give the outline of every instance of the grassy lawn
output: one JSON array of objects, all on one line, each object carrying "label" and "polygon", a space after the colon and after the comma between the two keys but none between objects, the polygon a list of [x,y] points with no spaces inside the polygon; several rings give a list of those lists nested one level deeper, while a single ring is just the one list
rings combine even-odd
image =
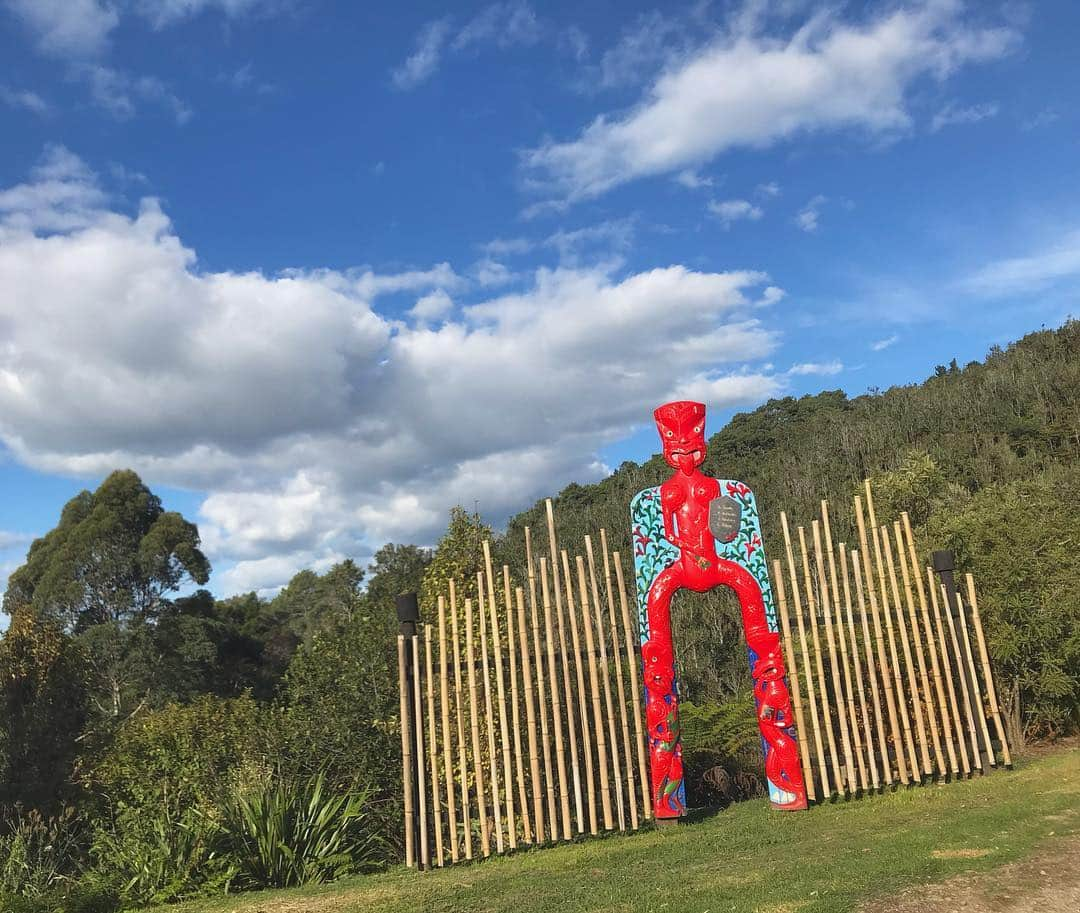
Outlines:
[{"label": "grassy lawn", "polygon": [[763,800],[742,803],[714,816],[662,832],[647,830],[632,836],[614,836],[421,874],[403,868],[314,888],[250,893],[159,908],[174,913],[348,913],[355,911],[503,911],[519,913],[546,911],[665,911],[669,913],[790,913],[832,913],[852,909],[867,899],[890,896],[903,887],[944,879],[959,872],[992,868],[1023,857],[1048,840],[1080,833],[1080,750],[1065,749],[974,780],[935,787],[913,788],[788,814],[771,812]]}]

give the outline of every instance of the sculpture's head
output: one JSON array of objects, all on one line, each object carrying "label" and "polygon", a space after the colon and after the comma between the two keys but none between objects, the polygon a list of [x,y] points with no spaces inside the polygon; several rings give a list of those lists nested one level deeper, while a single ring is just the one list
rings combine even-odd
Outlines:
[{"label": "sculpture's head", "polygon": [[704,430],[705,422],[705,405],[690,401],[677,401],[662,405],[653,412],[663,447],[664,459],[669,465],[686,473],[690,473],[704,462],[706,450]]}]

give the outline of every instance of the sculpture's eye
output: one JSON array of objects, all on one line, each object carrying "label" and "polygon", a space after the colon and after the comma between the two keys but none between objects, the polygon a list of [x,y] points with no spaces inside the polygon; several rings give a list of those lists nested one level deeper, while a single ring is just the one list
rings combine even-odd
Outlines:
[{"label": "sculpture's eye", "polygon": [[694,428],[694,433],[697,434],[701,432],[701,426],[698,426]]},{"label": "sculpture's eye", "polygon": [[673,437],[673,431],[671,430],[666,430],[666,436],[670,438],[671,437]]}]

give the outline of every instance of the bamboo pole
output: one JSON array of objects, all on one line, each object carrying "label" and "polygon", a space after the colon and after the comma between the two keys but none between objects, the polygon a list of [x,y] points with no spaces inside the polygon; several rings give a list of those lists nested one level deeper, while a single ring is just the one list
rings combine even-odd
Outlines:
[{"label": "bamboo pole", "polygon": [[[551,748],[551,731],[548,725],[547,698],[549,687],[547,679],[541,641],[536,579],[532,548],[530,527],[525,526],[525,534],[529,595],[530,618],[534,656],[536,664],[537,698],[537,708],[540,724],[540,736],[544,765],[544,782],[548,811],[548,832],[553,843],[558,841],[558,828],[555,783],[553,775]],[[555,690],[557,686],[553,681],[550,687],[556,700]],[[538,837],[542,840],[543,828],[538,826]]]},{"label": "bamboo pole", "polygon": [[406,670],[406,645],[404,635],[399,634],[397,638],[399,671],[400,720],[403,781],[403,795],[406,865],[411,868],[416,865],[414,839],[413,800],[413,763],[410,733],[411,725],[411,712],[408,697],[408,680]]},{"label": "bamboo pole", "polygon": [[802,704],[801,693],[790,625],[786,593],[780,562],[773,560],[773,575],[776,581],[777,592],[787,665],[795,718],[797,737],[804,780],[809,800],[816,800],[816,793],[814,788],[805,721]]},{"label": "bamboo pole", "polygon": [[472,600],[466,596],[464,603],[466,622],[466,664],[469,684],[471,733],[474,776],[476,787],[478,814],[481,836],[481,852],[486,857],[491,856],[490,834],[485,789],[479,722],[479,704],[476,670],[476,659],[474,645]]},{"label": "bamboo pole", "polygon": [[453,750],[451,734],[449,699],[449,673],[447,655],[446,600],[441,594],[438,598],[440,694],[442,737],[443,778],[446,785],[447,822],[451,862],[455,863],[459,861],[459,850],[457,830],[456,799],[453,776]]},{"label": "bamboo pole", "polygon": [[511,755],[511,746],[507,716],[504,669],[501,645],[501,638],[494,587],[494,579],[489,541],[485,540],[482,545],[485,563],[485,570],[488,592],[488,608],[492,637],[492,644],[495,660],[497,697],[499,709],[498,713],[505,793],[506,809],[506,824],[510,848],[515,850],[517,845],[514,790],[512,782],[513,774]]},{"label": "bamboo pole", "polygon": [[[542,590],[542,599],[545,618],[545,634],[548,663],[553,722],[553,734],[555,745],[563,830],[563,839],[572,840],[572,831],[569,801],[569,791],[558,683],[556,667],[551,610],[552,610],[547,571],[547,558],[542,556],[539,561]],[[564,661],[563,666],[565,693],[568,704],[570,695],[569,677]],[[552,829],[553,839],[557,839],[554,823]],[[560,641],[562,641],[561,618],[559,623]],[[562,654],[565,661],[565,649]],[[570,732],[574,731],[571,723]]]},{"label": "bamboo pole", "polygon": [[568,618],[572,637],[574,661],[580,704],[579,713],[581,745],[585,763],[585,774],[590,833],[594,835],[598,834],[595,775],[593,760],[593,740],[605,738],[599,723],[599,709],[597,705],[592,721],[589,717],[589,694],[586,690],[584,664],[581,651],[580,632],[573,594],[572,574],[567,552],[562,549],[561,556]]},{"label": "bamboo pole", "polygon": [[[836,630],[843,670],[844,695],[847,701],[847,725],[850,730],[852,751],[857,763],[859,777],[858,786],[865,790],[868,785],[862,749],[861,737],[857,723],[851,673],[843,616],[843,609],[840,599],[834,547],[827,500],[823,499],[821,505],[823,539],[828,560],[832,602],[836,615]],[[855,771],[849,771],[852,793],[856,790],[855,779]]]},{"label": "bamboo pole", "polygon": [[584,833],[584,821],[581,776],[574,721],[575,717],[572,688],[570,682],[570,655],[567,648],[563,619],[562,590],[560,586],[559,565],[552,502],[550,498],[545,501],[546,509],[555,612],[558,622],[561,657],[565,690],[567,718],[575,797],[575,807],[578,831]]},{"label": "bamboo pole", "polygon": [[[854,622],[847,559],[846,543],[840,543],[839,548],[841,576],[843,583],[845,614],[851,648],[851,657],[855,672],[855,683],[860,712],[864,727],[866,760],[869,771],[869,785],[875,790],[879,789],[880,783],[873,748],[874,740],[873,726],[867,705],[862,668]],[[867,662],[872,662],[869,641],[869,633],[867,629],[865,639]],[[873,681],[873,696],[875,709],[877,704],[877,685]],[[879,733],[884,743],[884,732],[883,727]],[[861,612],[863,624],[865,628],[865,613]],[[857,560],[857,553],[853,553],[852,561]],[[872,665],[868,670],[870,676],[873,676]]]},{"label": "bamboo pole", "polygon": [[944,584],[941,584],[942,603],[950,634],[950,638],[956,660],[956,668],[961,687],[962,706],[967,723],[971,750],[970,755],[972,766],[983,772],[982,760],[978,744],[975,720],[971,708],[971,700],[967,677],[964,667],[965,660],[961,650],[948,594]]},{"label": "bamboo pole", "polygon": [[468,785],[467,754],[464,733],[464,708],[462,678],[460,664],[460,646],[455,581],[449,577],[448,582],[450,598],[450,608],[452,624],[452,643],[454,655],[454,688],[460,785],[462,802],[462,818],[465,856],[466,860],[472,860],[473,854],[471,818]]},{"label": "bamboo pole", "polygon": [[420,636],[412,637],[414,688],[415,749],[417,777],[417,798],[419,809],[419,859],[421,868],[430,868],[430,853],[427,821],[426,794],[426,774],[424,756],[424,727],[423,723],[421,657],[419,644]]},{"label": "bamboo pole", "polygon": [[[861,621],[868,674],[870,679],[883,777],[886,785],[892,785],[894,779],[889,751],[889,745],[885,730],[885,723],[878,685],[878,678],[882,678],[882,688],[888,698],[889,676],[887,671],[883,672],[875,665],[866,608],[866,591],[863,584],[863,576],[859,550],[852,550],[852,566]],[[876,648],[879,661],[884,660],[884,650],[879,623],[874,615],[875,627],[875,636],[872,643]],[[889,730],[896,736],[897,731],[894,720]]]},{"label": "bamboo pole", "polygon": [[608,745],[613,775],[609,780],[608,791],[614,794],[619,828],[625,832],[626,826],[626,818],[621,786],[622,777],[620,752],[616,732],[616,716],[612,695],[607,651],[602,619],[602,613],[595,559],[590,536],[586,535],[584,540],[586,548],[593,609],[591,618],[595,626],[597,645],[599,649],[599,670],[603,691],[608,730]]},{"label": "bamboo pole", "polygon": [[969,604],[971,608],[973,625],[976,632],[977,640],[992,716],[997,734],[1002,747],[1002,754],[1005,765],[1011,767],[1012,761],[998,702],[982,624],[972,574],[968,573],[965,577]]},{"label": "bamboo pole", "polygon": [[810,710],[818,764],[818,771],[822,789],[821,801],[828,798],[831,793],[820,728],[817,702],[815,692],[812,668],[810,662],[803,616],[803,611],[790,533],[785,512],[780,513],[793,598],[807,689],[807,700]]},{"label": "bamboo pole", "polygon": [[642,717],[643,688],[638,676],[638,664],[635,654],[633,640],[633,633],[625,587],[623,568],[619,552],[613,551],[612,558],[615,569],[631,684],[631,690],[635,696],[632,703],[635,732],[635,740],[642,800],[642,816],[649,821],[653,816],[649,776],[646,758],[644,732]]},{"label": "bamboo pole", "polygon": [[[626,709],[626,696],[622,662],[620,652],[617,621],[606,530],[601,527],[601,550],[603,555],[605,584],[609,614],[612,652],[617,686],[620,725],[623,738],[623,757],[625,761],[625,773],[631,828],[636,831],[639,826],[639,819],[635,791],[629,726]],[[634,661],[630,653],[630,662]]]},{"label": "bamboo pole", "polygon": [[522,673],[526,712],[527,744],[532,791],[535,843],[544,843],[543,785],[540,774],[539,750],[537,742],[537,729],[536,710],[533,691],[533,678],[528,639],[526,632],[526,618],[524,592],[520,586],[515,590],[518,618],[519,646],[522,658]]},{"label": "bamboo pole", "polygon": [[[924,708],[926,712],[925,720],[931,737],[937,770],[944,774],[946,766],[936,722],[935,707],[928,674],[919,623],[912,591],[911,576],[904,546],[904,535],[900,521],[894,521],[893,532],[896,545],[896,557],[901,571],[904,599],[907,607],[911,638],[914,643]],[[926,747],[924,742],[925,773],[932,776],[933,770],[926,755]]]},{"label": "bamboo pole", "polygon": [[958,590],[957,595],[957,607],[965,653],[973,691],[975,696],[974,706],[978,709],[978,720],[983,737],[983,741],[990,765],[996,767],[996,760],[990,737],[986,719],[985,704],[978,678],[969,635],[963,601]]},{"label": "bamboo pole", "polygon": [[[865,591],[869,601],[877,651],[877,670],[884,688],[890,727],[900,782],[906,785],[910,782],[908,774],[900,728],[898,722],[893,686],[894,679],[892,669],[887,660],[877,600],[861,498],[856,495],[854,500],[866,586]],[[891,762],[887,749],[881,758],[886,769],[886,782],[890,785],[893,781]],[[857,572],[856,580],[858,585],[859,577]]]},{"label": "bamboo pole", "polygon": [[929,590],[936,623],[936,631],[942,661],[943,673],[947,686],[953,723],[953,728],[964,774],[971,775],[971,767],[963,734],[963,728],[946,639],[945,628],[933,572],[930,567],[925,567],[929,583]]},{"label": "bamboo pole", "polygon": [[[919,569],[918,558],[909,516],[906,511],[901,514],[907,541],[910,572],[916,586],[919,602],[923,633],[931,663],[931,671],[937,703],[937,718],[941,728],[941,739],[944,743],[949,763],[949,769],[955,774],[959,774],[959,763],[953,743],[949,710],[947,704],[936,640],[931,622],[925,588]],[[947,771],[942,764],[941,770],[943,777]]]},{"label": "bamboo pole", "polygon": [[[496,743],[496,728],[491,685],[487,631],[488,625],[484,586],[483,573],[478,572],[477,581],[479,626],[481,641],[482,669],[485,700],[485,719],[487,735],[491,793],[496,843],[496,851],[501,854],[505,851],[502,818],[502,807],[500,793],[500,781]],[[508,771],[503,771],[506,776]]]},{"label": "bamboo pole", "polygon": [[[908,678],[909,692],[915,719],[915,732],[922,762],[922,772],[928,776],[932,775],[933,769],[930,758],[927,737],[922,710],[923,698],[917,687],[915,669],[909,637],[904,617],[888,527],[884,525],[881,528],[881,538],[886,558],[892,595]],[[915,764],[912,769],[919,770]],[[900,549],[899,540],[896,547]],[[899,531],[899,523],[895,527]]]},{"label": "bamboo pole", "polygon": [[429,756],[431,771],[431,788],[434,832],[437,864],[442,868],[445,864],[442,827],[441,804],[437,757],[436,712],[431,634],[431,625],[424,625],[424,631],[426,662],[425,666],[427,682],[426,695],[426,712],[428,720]]},{"label": "bamboo pole", "polygon": [[831,707],[823,661],[823,654],[817,620],[817,603],[814,595],[804,526],[799,526],[798,531],[808,611],[815,654],[815,666],[817,672],[822,713],[832,768],[834,792],[839,793],[844,789],[843,773],[833,727]]},{"label": "bamboo pole", "polygon": [[[593,722],[598,756],[599,788],[605,830],[611,830],[614,826],[611,798],[611,786],[608,768],[608,747],[601,705],[599,676],[596,645],[593,631],[592,614],[589,610],[589,599],[584,561],[579,554],[575,559],[577,568],[579,598],[589,672],[589,681],[592,699]],[[570,595],[568,590],[568,606],[571,602]]]},{"label": "bamboo pole", "polygon": [[512,720],[514,761],[518,792],[518,806],[521,810],[522,827],[524,839],[527,843],[533,843],[532,826],[528,800],[522,747],[517,668],[518,664],[517,654],[518,648],[514,630],[514,610],[509,567],[503,564],[503,580],[507,625],[507,650],[509,662],[511,716]]},{"label": "bamboo pole", "polygon": [[819,591],[822,607],[831,674],[836,701],[837,719],[841,735],[841,743],[844,755],[847,791],[854,794],[858,787],[855,778],[855,769],[848,726],[844,692],[842,688],[834,634],[829,591],[826,580],[820,523],[815,519],[812,526]]}]

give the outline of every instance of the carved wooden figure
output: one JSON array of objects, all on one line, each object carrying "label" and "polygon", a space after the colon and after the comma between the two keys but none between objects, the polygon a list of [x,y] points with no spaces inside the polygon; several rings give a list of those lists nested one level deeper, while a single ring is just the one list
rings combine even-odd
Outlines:
[{"label": "carved wooden figure", "polygon": [[705,407],[701,403],[681,401],[660,406],[654,413],[666,461],[676,472],[660,486],[639,492],[631,506],[649,750],[652,803],[656,819],[677,818],[685,813],[677,686],[670,621],[671,598],[680,588],[702,593],[723,584],[738,594],[750,658],[759,728],[762,735],[770,800],[776,809],[805,809],[807,804],[777,623],[754,496],[744,483],[707,477],[699,469],[705,457]]}]

